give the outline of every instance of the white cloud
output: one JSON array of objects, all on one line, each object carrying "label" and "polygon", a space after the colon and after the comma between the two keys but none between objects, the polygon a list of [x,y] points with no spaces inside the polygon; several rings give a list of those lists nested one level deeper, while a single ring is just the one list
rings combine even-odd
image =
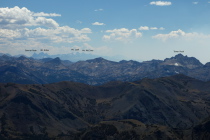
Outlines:
[{"label": "white cloud", "polygon": [[91,30],[88,28],[84,28],[80,30],[77,30],[73,28],[71,28],[67,26],[62,26],[64,27],[59,27],[55,29],[46,29],[42,28],[28,29],[26,28],[13,30],[9,29],[0,29],[0,39],[8,40],[12,41],[19,40],[31,40],[31,39],[41,42],[47,41],[57,43],[68,43],[81,42],[85,42],[90,40],[90,39],[87,35],[87,33],[91,33]]},{"label": "white cloud", "polygon": [[151,30],[157,30],[159,28],[155,27],[150,27]]},{"label": "white cloud", "polygon": [[[78,29],[72,28],[68,26],[61,26],[54,20],[50,18],[45,18],[48,17],[62,16],[55,13],[45,13],[43,12],[35,13],[31,11],[24,7],[20,8],[16,6],[17,7],[11,8],[0,8],[0,49],[7,53],[16,54],[23,54],[25,49],[34,49],[38,50],[44,48],[52,50],[48,53],[58,53],[62,50],[68,51],[68,47],[60,46],[61,44],[65,44],[66,46],[70,46],[69,43],[75,43],[80,44],[92,40],[88,36],[88,34],[92,33],[91,29],[89,28]],[[55,48],[54,45],[59,46]]]},{"label": "white cloud", "polygon": [[106,46],[94,47],[87,43],[84,43],[81,48],[84,49],[89,49],[94,51],[89,53],[94,54],[98,55],[98,54],[102,55],[106,55],[112,53],[112,49]]},{"label": "white cloud", "polygon": [[187,40],[198,39],[205,39],[210,38],[210,35],[206,35],[197,33],[196,32],[190,33],[186,33],[180,29],[176,31],[171,31],[170,33],[166,34],[158,34],[152,37],[152,38],[159,39],[163,41],[165,41],[169,39],[183,39]]},{"label": "white cloud", "polygon": [[149,30],[149,27],[147,26],[142,26],[138,29],[141,30]]},{"label": "white cloud", "polygon": [[152,37],[158,39],[162,39],[164,41],[170,38],[176,38],[181,36],[185,36],[183,35],[187,34],[183,31],[179,29],[180,30],[174,31],[172,31],[168,34],[158,34]]},{"label": "white cloud", "polygon": [[53,17],[62,16],[60,14],[52,13],[47,13],[42,12],[38,13],[33,13],[32,16],[34,16],[37,17],[35,16],[42,17]]},{"label": "white cloud", "polygon": [[[43,16],[60,16],[59,14],[51,13],[45,13],[43,12],[35,13],[31,11],[24,7],[20,8],[16,6],[17,7],[11,8],[0,8],[0,42],[4,42],[11,41],[14,43],[18,40],[24,40],[29,41],[33,40],[39,42],[45,42],[43,41],[50,43],[55,42],[60,43],[64,43],[85,42],[90,40],[90,39],[87,35],[88,33],[92,33],[91,29],[87,28],[84,28],[80,30],[75,29],[68,26],[64,26],[60,27],[58,23],[54,20],[50,18],[46,18]],[[28,27],[32,27],[34,26],[38,26],[32,29],[26,28]]]},{"label": "white cloud", "polygon": [[163,6],[167,6],[172,5],[172,3],[168,1],[154,1],[150,2],[150,5]]},{"label": "white cloud", "polygon": [[165,28],[161,27],[160,26],[159,30],[165,30]]},{"label": "white cloud", "polygon": [[55,28],[59,26],[57,22],[52,19],[47,19],[44,17],[38,17],[35,21],[34,26],[38,26],[39,25],[49,27],[54,27]]},{"label": "white cloud", "polygon": [[97,12],[98,11],[103,11],[103,9],[95,9],[97,10],[93,10]]},{"label": "white cloud", "polygon": [[16,38],[20,38],[21,36],[21,32],[11,30],[7,29],[0,29],[0,38],[7,38],[11,39]]},{"label": "white cloud", "polygon": [[[80,33],[92,33],[91,29],[89,28],[84,28],[80,30]],[[66,27],[70,28],[67,26],[66,26]],[[72,27],[71,29],[73,29]],[[75,28],[75,30],[76,30],[76,29]]]},{"label": "white cloud", "polygon": [[125,28],[120,28],[122,29],[107,30],[106,33],[111,33],[108,35],[104,35],[103,38],[104,40],[109,41],[115,40],[116,41],[128,42],[133,40],[134,39],[142,37],[142,33],[139,32],[135,29],[133,29],[129,30]]},{"label": "white cloud", "polygon": [[78,20],[77,19],[76,23],[81,24],[82,24],[82,21]]},{"label": "white cloud", "polygon": [[[156,27],[152,27],[144,26],[140,26],[139,30],[158,30],[158,28]],[[160,27],[159,30],[164,30],[166,28]]]},{"label": "white cloud", "polygon": [[106,25],[103,23],[95,22],[93,23],[91,24],[93,25]]},{"label": "white cloud", "polygon": [[13,8],[7,8],[9,7],[4,8],[0,8],[0,20],[1,28],[7,28],[7,29],[11,28],[15,29],[16,28],[24,28],[28,26],[42,26],[55,28],[59,26],[59,24],[54,20],[53,19],[44,17],[45,16],[60,16],[59,14],[51,13],[49,14],[41,12],[42,13],[35,13],[31,11],[24,7],[22,8],[20,8],[17,6]]},{"label": "white cloud", "polygon": [[197,4],[199,3],[197,2],[191,2],[196,5]]},{"label": "white cloud", "polygon": [[83,49],[89,49],[94,50],[94,47],[93,47],[87,43],[83,43]]}]

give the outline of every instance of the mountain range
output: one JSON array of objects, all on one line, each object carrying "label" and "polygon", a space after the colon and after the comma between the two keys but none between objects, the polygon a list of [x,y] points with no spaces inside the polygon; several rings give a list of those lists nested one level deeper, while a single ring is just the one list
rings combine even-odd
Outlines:
[{"label": "mountain range", "polygon": [[[46,53],[42,52],[40,53],[35,53],[30,57],[37,59],[50,58],[54,58],[58,57],[63,60],[69,60],[73,62],[75,62],[83,60],[93,59],[98,57],[100,56],[89,53],[85,53],[75,52],[66,54],[62,54],[50,55]],[[122,59],[123,57],[119,55],[115,56],[104,56],[104,58],[109,59],[110,59],[118,61]]]},{"label": "mountain range", "polygon": [[24,56],[17,57],[13,57],[6,55],[0,56],[0,82],[4,83],[11,82],[23,84],[43,84],[64,81],[70,81],[79,82],[91,85],[100,85],[110,81],[132,81],[139,80],[145,78],[155,78],[174,75],[178,74],[182,74],[201,80],[206,81],[210,80],[210,62],[203,65],[200,61],[193,57],[189,57],[178,54],[176,56],[162,60],[155,60],[140,62],[131,60],[129,61],[124,60],[117,62],[107,60],[101,57],[84,61],[72,62],[68,60],[62,60],[58,57],[54,58],[46,58],[40,59],[28,58]]},{"label": "mountain range", "polygon": [[65,81],[57,83],[45,84],[26,84],[4,83],[0,84],[0,118],[0,139],[72,139],[76,140],[80,139],[84,140],[113,139],[120,139],[124,140],[129,139],[158,140],[156,139],[166,140],[170,139],[177,140],[181,139],[185,140],[190,139],[197,140],[209,138],[210,96],[210,82],[205,82],[188,77],[184,75],[179,74],[174,76],[151,79],[145,78],[139,81],[129,82],[111,82],[98,86],[93,86],[85,84]]},{"label": "mountain range", "polygon": [[154,60],[141,62],[124,60],[117,62],[107,60],[101,57],[84,61],[72,62],[68,60],[62,60],[58,57],[54,58],[46,58],[40,59],[28,58],[24,56],[13,57],[9,55],[1,54],[0,61],[0,139],[5,140],[15,139],[16,140],[26,139],[31,140],[90,140],[112,140],[116,139],[129,140],[159,140],[206,140],[210,138],[210,76],[209,72],[210,68],[210,63],[202,64],[196,58],[184,56],[180,54],[164,60]]}]

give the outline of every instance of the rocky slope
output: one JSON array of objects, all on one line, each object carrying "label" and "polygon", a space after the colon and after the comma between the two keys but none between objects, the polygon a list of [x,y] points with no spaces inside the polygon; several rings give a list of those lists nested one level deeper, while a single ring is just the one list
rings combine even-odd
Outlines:
[{"label": "rocky slope", "polygon": [[188,139],[194,136],[204,138],[208,137],[208,120],[201,124],[199,123],[210,116],[210,83],[201,81],[182,75],[176,75],[174,76],[155,79],[145,79],[133,82],[112,82],[99,86],[92,86],[80,83],[70,82],[62,82],[42,85],[38,84],[28,84],[26,85],[11,83],[0,84],[0,118],[1,116],[0,127],[1,137],[10,139],[15,138],[32,138],[37,139],[37,137],[45,139],[51,138],[62,139],[115,139],[126,139],[131,136],[134,139]]}]

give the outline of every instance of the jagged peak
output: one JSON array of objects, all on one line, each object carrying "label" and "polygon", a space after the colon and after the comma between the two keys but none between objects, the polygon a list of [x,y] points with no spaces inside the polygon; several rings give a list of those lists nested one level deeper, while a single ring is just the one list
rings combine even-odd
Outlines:
[{"label": "jagged peak", "polygon": [[7,55],[8,54],[3,54],[2,57],[7,58],[11,57]]},{"label": "jagged peak", "polygon": [[57,57],[52,60],[58,60],[58,61],[62,60],[58,57]]},{"label": "jagged peak", "polygon": [[188,57],[187,55],[185,56],[181,54],[177,54],[176,56],[170,58],[166,58],[163,63],[165,65],[179,65],[181,66],[191,68],[189,69],[195,68],[200,66],[204,66],[203,65],[199,60],[194,57]]},{"label": "jagged peak", "polygon": [[97,57],[99,58],[96,58],[92,59],[86,61],[88,62],[98,62],[109,61],[101,57]]},{"label": "jagged peak", "polygon": [[184,59],[188,58],[187,54],[185,57],[183,54],[180,53],[170,58],[167,58],[163,60],[165,61],[173,59],[178,59],[176,60]]},{"label": "jagged peak", "polygon": [[22,55],[19,57],[18,56],[18,60],[24,60],[28,59],[26,56]]},{"label": "jagged peak", "polygon": [[180,53],[176,55],[175,54],[175,58],[182,58],[187,57],[187,55],[185,56],[182,54]]},{"label": "jagged peak", "polygon": [[61,64],[61,59],[58,57],[55,58],[51,60],[46,62],[47,63],[60,64]]}]

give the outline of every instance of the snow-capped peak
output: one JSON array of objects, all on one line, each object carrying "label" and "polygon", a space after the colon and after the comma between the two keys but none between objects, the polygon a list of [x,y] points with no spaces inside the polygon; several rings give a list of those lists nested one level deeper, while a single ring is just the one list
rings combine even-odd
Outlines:
[{"label": "snow-capped peak", "polygon": [[179,64],[177,63],[173,64],[176,66],[179,66]]}]

